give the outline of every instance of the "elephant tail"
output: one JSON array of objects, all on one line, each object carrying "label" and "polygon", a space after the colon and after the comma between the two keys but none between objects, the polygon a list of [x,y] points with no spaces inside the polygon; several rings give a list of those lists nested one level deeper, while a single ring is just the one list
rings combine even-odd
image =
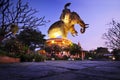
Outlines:
[{"label": "elephant tail", "polygon": [[66,10],[68,6],[70,6],[71,3],[66,3],[64,7]]}]

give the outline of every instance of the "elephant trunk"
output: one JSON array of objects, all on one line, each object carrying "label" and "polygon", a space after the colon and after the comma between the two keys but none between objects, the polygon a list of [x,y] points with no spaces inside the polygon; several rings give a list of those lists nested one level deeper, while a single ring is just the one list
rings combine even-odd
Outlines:
[{"label": "elephant trunk", "polygon": [[[81,33],[83,33],[87,30],[85,29],[89,27],[82,27],[80,30]],[[85,26],[87,25],[89,24],[85,24]]]},{"label": "elephant trunk", "polygon": [[81,28],[80,31],[82,33],[86,32],[85,31],[85,28]]}]

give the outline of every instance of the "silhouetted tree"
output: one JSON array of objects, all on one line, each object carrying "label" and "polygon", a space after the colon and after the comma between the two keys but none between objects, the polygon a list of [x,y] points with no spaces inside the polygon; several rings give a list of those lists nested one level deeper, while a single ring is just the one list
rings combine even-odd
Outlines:
[{"label": "silhouetted tree", "polygon": [[114,20],[112,20],[111,24],[110,22],[110,27],[106,33],[104,33],[103,38],[107,41],[105,43],[107,46],[108,47],[112,49],[120,49],[120,23],[119,23]]},{"label": "silhouetted tree", "polygon": [[10,35],[11,35],[10,31],[11,32],[14,34],[20,29],[25,29],[23,28],[30,27],[35,28],[37,27],[45,24],[44,17],[39,18],[35,17],[35,15],[37,12],[36,10],[29,7],[28,3],[23,4],[22,1],[23,0],[0,0],[0,42],[5,38],[9,36]]},{"label": "silhouetted tree", "polygon": [[39,31],[35,30],[31,28],[29,28],[31,29],[28,28],[24,29],[24,30],[19,33],[21,34],[18,34],[16,38],[21,42],[26,45],[28,46],[33,50],[37,47],[43,47],[46,40],[44,39],[45,35],[44,35]]}]

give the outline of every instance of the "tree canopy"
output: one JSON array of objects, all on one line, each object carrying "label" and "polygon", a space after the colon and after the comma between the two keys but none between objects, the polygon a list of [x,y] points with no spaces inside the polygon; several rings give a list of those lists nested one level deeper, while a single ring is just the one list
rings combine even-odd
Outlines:
[{"label": "tree canopy", "polygon": [[31,29],[28,28],[24,29],[24,30],[20,32],[21,33],[17,35],[17,39],[24,44],[30,46],[28,47],[35,49],[33,48],[40,47],[44,46],[44,44],[46,40],[44,39],[45,35],[44,36],[41,32],[30,28]]},{"label": "tree canopy", "polygon": [[80,46],[74,43],[70,46],[70,53],[74,55],[76,54],[80,54],[81,50],[82,50]]}]

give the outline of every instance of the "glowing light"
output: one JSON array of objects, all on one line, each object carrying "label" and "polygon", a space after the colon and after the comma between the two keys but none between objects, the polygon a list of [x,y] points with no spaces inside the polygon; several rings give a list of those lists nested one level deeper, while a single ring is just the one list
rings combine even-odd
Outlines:
[{"label": "glowing light", "polygon": [[64,43],[66,42],[62,41],[63,44],[66,44]]},{"label": "glowing light", "polygon": [[52,42],[52,44],[56,42],[54,40],[50,41]]},{"label": "glowing light", "polygon": [[53,34],[57,37],[61,35],[57,32]]},{"label": "glowing light", "polygon": [[112,57],[112,60],[115,60],[115,57]]},{"label": "glowing light", "polygon": [[55,44],[61,47],[67,47],[71,45],[73,43],[71,41],[67,39],[57,38],[53,38],[49,39],[46,41],[47,45],[52,46],[50,45]]}]

